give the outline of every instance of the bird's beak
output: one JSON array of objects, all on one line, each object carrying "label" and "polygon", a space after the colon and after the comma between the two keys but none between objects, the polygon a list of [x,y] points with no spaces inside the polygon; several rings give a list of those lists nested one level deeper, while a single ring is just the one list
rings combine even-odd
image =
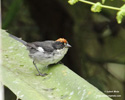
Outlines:
[{"label": "bird's beak", "polygon": [[67,43],[65,47],[67,48],[71,47],[71,45]]}]

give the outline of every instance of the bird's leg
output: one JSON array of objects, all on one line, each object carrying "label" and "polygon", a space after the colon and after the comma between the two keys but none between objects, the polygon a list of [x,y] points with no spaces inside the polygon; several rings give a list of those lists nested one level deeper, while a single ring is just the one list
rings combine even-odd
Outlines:
[{"label": "bird's leg", "polygon": [[43,77],[47,75],[49,74],[43,73],[45,74],[40,73],[40,72],[36,65],[34,61],[33,62],[33,63],[38,72],[37,76],[43,76]]}]

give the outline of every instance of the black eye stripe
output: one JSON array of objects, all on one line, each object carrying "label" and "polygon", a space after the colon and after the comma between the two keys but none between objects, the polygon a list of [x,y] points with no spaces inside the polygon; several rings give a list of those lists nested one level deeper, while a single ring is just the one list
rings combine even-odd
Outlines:
[{"label": "black eye stripe", "polygon": [[64,48],[65,44],[64,46],[64,42],[62,42],[56,41],[53,45],[54,48],[56,49],[60,49]]}]

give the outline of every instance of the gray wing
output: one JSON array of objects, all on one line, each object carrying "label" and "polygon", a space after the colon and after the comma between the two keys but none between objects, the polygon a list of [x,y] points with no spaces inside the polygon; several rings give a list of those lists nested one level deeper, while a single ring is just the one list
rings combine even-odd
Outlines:
[{"label": "gray wing", "polygon": [[54,41],[45,41],[43,42],[37,42],[27,43],[27,47],[30,52],[33,53],[37,52],[39,50],[36,48],[41,47],[45,50],[43,51],[50,53],[54,51],[54,49],[52,45],[53,45]]},{"label": "gray wing", "polygon": [[36,48],[41,47],[45,50],[43,51],[50,53],[54,51],[54,49],[52,45],[55,41],[49,40],[51,41],[37,42],[27,43],[27,42],[11,34],[9,34],[9,36],[18,41],[24,44],[30,52],[30,53],[34,53],[38,51],[39,50]]}]

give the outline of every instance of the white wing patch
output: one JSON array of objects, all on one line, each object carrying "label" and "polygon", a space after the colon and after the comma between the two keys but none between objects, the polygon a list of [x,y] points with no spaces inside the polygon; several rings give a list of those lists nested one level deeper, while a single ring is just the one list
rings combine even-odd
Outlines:
[{"label": "white wing patch", "polygon": [[41,52],[44,52],[44,49],[42,47],[38,47],[37,50]]},{"label": "white wing patch", "polygon": [[57,52],[60,52],[62,50],[58,50],[57,48]]}]

